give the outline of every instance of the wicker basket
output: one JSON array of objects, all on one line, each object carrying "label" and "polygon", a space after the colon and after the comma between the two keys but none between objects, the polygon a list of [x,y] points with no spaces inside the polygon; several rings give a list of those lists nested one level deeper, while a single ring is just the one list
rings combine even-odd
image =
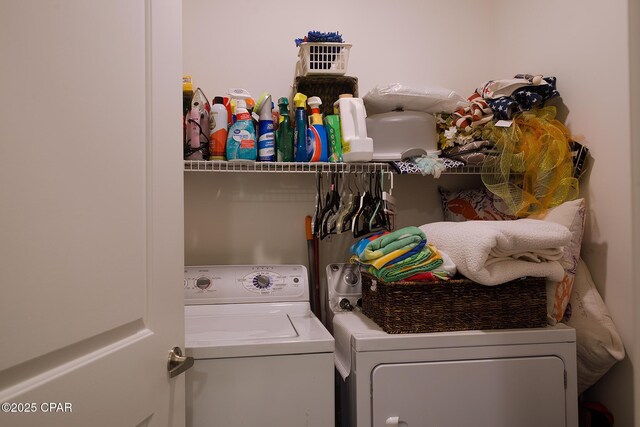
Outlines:
[{"label": "wicker basket", "polygon": [[429,283],[404,282],[384,283],[363,272],[362,277],[362,304],[363,313],[370,318],[386,332],[390,334],[472,330],[546,327],[546,287],[544,278],[526,278],[515,280],[498,286],[484,286],[465,278],[455,279],[445,282]]},{"label": "wicker basket", "polygon": [[299,76],[295,78],[293,93],[299,92],[304,94],[309,97],[318,96],[322,101],[321,111],[323,115],[333,114],[333,103],[337,101],[340,94],[351,94],[355,97],[358,97],[358,80],[356,77],[344,76]]}]

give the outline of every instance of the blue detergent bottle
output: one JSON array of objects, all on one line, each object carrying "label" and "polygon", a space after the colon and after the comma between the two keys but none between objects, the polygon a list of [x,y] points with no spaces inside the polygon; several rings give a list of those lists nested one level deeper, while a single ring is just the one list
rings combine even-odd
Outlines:
[{"label": "blue detergent bottle", "polygon": [[293,99],[296,106],[294,118],[294,152],[295,150],[294,156],[296,162],[308,162],[309,158],[306,145],[307,133],[306,97],[307,96],[301,93],[296,93]]},{"label": "blue detergent bottle", "polygon": [[273,117],[272,110],[272,102],[271,95],[265,92],[261,96],[256,104],[255,110],[257,110],[259,118],[258,127],[258,160],[272,162],[276,161],[275,138]]}]

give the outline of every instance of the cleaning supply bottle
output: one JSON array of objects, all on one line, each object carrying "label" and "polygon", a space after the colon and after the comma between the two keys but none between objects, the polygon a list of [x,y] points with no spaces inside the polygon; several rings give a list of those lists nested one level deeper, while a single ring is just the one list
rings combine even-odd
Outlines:
[{"label": "cleaning supply bottle", "polygon": [[296,107],[294,119],[295,124],[294,131],[294,156],[296,162],[308,162],[309,158],[307,154],[306,143],[307,118],[306,111],[306,95],[300,93],[296,93],[293,99]]},{"label": "cleaning supply bottle", "polygon": [[373,160],[373,140],[367,136],[366,121],[366,112],[362,98],[355,98],[350,94],[340,95],[338,100],[334,104],[334,112],[339,115],[340,120],[342,143],[342,156],[344,162],[365,162]]},{"label": "cleaning supply bottle", "polygon": [[190,109],[191,103],[192,98],[194,93],[193,89],[192,76],[190,75],[184,75],[183,78],[182,88],[183,94],[183,114],[188,114]]},{"label": "cleaning supply bottle", "polygon": [[258,113],[258,161],[268,161],[272,162],[276,160],[275,143],[274,126],[273,119],[271,94],[264,92],[256,103],[255,109]]},{"label": "cleaning supply bottle", "polygon": [[320,111],[321,99],[316,96],[308,98],[307,103],[311,109],[311,123],[307,130],[307,154],[311,162],[328,162],[328,146],[326,129],[324,127],[322,115]]},{"label": "cleaning supply bottle", "polygon": [[219,96],[215,96],[214,102],[211,106],[210,123],[210,160],[226,160],[226,152],[227,130],[228,126],[227,122],[228,116],[226,107],[224,105],[223,97]]},{"label": "cleaning supply bottle", "polygon": [[334,114],[328,114],[324,119],[325,128],[327,133],[329,149],[329,162],[335,163],[342,162],[342,145],[339,116]]},{"label": "cleaning supply bottle", "polygon": [[289,104],[287,97],[282,97],[278,99],[279,112],[278,127],[276,134],[277,156],[277,160],[283,162],[292,162],[294,159],[294,133],[291,125],[288,106]]},{"label": "cleaning supply bottle", "polygon": [[257,156],[256,143],[256,136],[255,129],[252,118],[246,107],[246,103],[245,99],[249,98],[247,91],[239,92],[235,92],[230,90],[230,95],[235,98],[235,111],[236,121],[231,126],[228,133],[226,152],[228,161],[255,161]]}]

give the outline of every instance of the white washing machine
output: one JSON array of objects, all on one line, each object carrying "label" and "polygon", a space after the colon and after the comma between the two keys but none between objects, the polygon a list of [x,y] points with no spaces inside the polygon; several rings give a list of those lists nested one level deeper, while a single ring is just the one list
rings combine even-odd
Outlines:
[{"label": "white washing machine", "polygon": [[342,427],[434,426],[443,427],[478,426],[505,427],[578,427],[575,330],[563,325],[551,328],[448,332],[417,334],[387,334],[358,309],[361,285],[357,266],[345,264],[330,264],[327,269],[330,320],[336,343],[335,363],[337,372],[338,410]]},{"label": "white washing machine", "polygon": [[299,265],[200,266],[185,267],[185,325],[186,355],[195,358],[194,366],[186,372],[186,399],[187,427],[229,426],[310,426],[325,427],[334,425],[334,339],[310,310],[307,269]]}]

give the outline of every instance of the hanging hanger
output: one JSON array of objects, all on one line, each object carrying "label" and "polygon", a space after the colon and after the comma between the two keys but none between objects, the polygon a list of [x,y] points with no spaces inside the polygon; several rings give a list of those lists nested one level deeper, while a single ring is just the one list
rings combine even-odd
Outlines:
[{"label": "hanging hanger", "polygon": [[[360,203],[357,211],[352,220],[352,226],[351,226],[354,237],[360,237],[369,233],[370,231],[368,220],[370,218],[373,207],[373,199],[370,192],[370,186],[363,193],[360,199]],[[371,178],[369,174],[369,185]]]},{"label": "hanging hanger", "polygon": [[372,193],[373,199],[372,204],[373,208],[369,220],[369,228],[370,232],[380,231],[387,227],[387,218],[384,212],[384,204],[382,196],[383,180],[384,175],[380,172],[375,172],[374,189]]},{"label": "hanging hanger", "polygon": [[340,201],[340,196],[338,190],[337,190],[339,178],[337,173],[332,173],[330,176],[330,184],[329,189],[326,195],[326,202],[321,214],[319,232],[319,236],[322,240],[330,234],[327,225],[328,220],[336,214]]},{"label": "hanging hanger", "polygon": [[[345,195],[345,175],[343,171],[340,175],[336,171],[336,188],[340,187],[335,194],[335,199],[333,202],[333,209],[329,211],[323,222],[322,229],[326,238],[326,236],[337,233],[337,221],[341,212],[344,207],[344,202],[343,198]],[[341,181],[339,180],[341,175]]]},{"label": "hanging hanger", "polygon": [[341,196],[341,206],[337,215],[336,220],[335,228],[337,233],[341,233],[348,230],[343,228],[343,224],[347,223],[350,224],[350,220],[345,222],[345,220],[351,211],[353,207],[354,203],[354,196],[353,191],[351,187],[351,175],[348,173],[346,173],[343,179],[343,184],[347,187],[343,192]]},{"label": "hanging hanger", "polygon": [[318,219],[321,213],[322,209],[322,177],[320,172],[316,172],[316,201],[314,211],[311,222],[312,233],[317,235],[318,231]]},{"label": "hanging hanger", "polygon": [[360,199],[360,189],[358,185],[359,175],[355,175],[354,184],[357,190],[356,194],[354,195],[352,190],[349,198],[349,202],[347,207],[347,211],[342,216],[339,223],[340,232],[344,232],[352,230],[352,220],[357,211],[359,207]]},{"label": "hanging hanger", "polygon": [[387,226],[385,228],[390,231],[395,230],[395,224],[396,202],[395,197],[392,196],[393,186],[393,172],[388,172],[389,176],[389,191],[387,192],[383,191],[382,194],[383,204],[384,208],[383,211],[386,217]]}]

